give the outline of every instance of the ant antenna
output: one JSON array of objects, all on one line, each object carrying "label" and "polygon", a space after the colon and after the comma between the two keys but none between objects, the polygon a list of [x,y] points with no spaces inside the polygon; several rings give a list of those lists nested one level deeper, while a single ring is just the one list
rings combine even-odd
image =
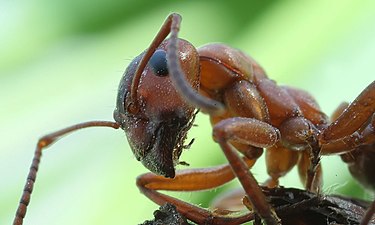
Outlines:
[{"label": "ant antenna", "polygon": [[40,138],[37,144],[33,159],[29,171],[22,195],[16,213],[15,218],[12,225],[23,225],[23,220],[26,214],[27,208],[29,204],[39,165],[42,154],[42,150],[52,144],[64,135],[68,134],[81,129],[91,127],[110,127],[116,129],[120,128],[120,124],[114,122],[106,121],[89,121],[91,122],[86,122],[74,125],[46,135]]},{"label": "ant antenna", "polygon": [[182,71],[180,63],[178,59],[178,34],[182,18],[179,14],[171,13],[167,18],[146,52],[139,64],[134,75],[131,86],[130,103],[128,106],[128,110],[132,113],[138,113],[139,107],[137,100],[137,92],[140,79],[143,70],[156,49],[167,36],[171,33],[167,53],[167,63],[171,79],[178,92],[183,96],[186,101],[198,108],[202,109],[210,114],[221,114],[224,110],[224,106],[219,102],[208,98],[201,95],[189,85],[185,78],[184,72]]},{"label": "ant antenna", "polygon": [[202,109],[210,114],[221,114],[224,110],[224,104],[201,95],[189,85],[185,78],[185,76],[178,59],[178,42],[177,44],[179,28],[180,30],[181,16],[175,18],[172,22],[171,28],[171,32],[169,44],[167,50],[167,63],[171,79],[174,85],[180,94],[184,97],[186,101],[198,108]]},{"label": "ant antenna", "polygon": [[141,75],[147,63],[157,48],[168,35],[170,33],[171,25],[173,20],[177,20],[174,18],[181,18],[181,16],[175,13],[171,13],[167,18],[152,42],[149,47],[145,54],[139,63],[134,75],[131,86],[130,100],[130,104],[128,106],[127,110],[134,114],[138,112],[139,110],[139,106],[137,98],[137,94],[138,86],[140,81]]}]

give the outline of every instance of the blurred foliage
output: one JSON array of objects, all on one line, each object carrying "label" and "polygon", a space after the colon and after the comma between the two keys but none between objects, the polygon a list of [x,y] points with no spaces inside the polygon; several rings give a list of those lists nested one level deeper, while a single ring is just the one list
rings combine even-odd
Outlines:
[{"label": "blurred foliage", "polygon": [[[0,132],[1,136],[0,149],[0,224],[10,224],[21,192],[34,146],[39,136],[74,123],[94,119],[111,120],[116,94],[116,88],[122,72],[131,59],[147,47],[167,15],[171,12],[179,12],[183,17],[181,37],[190,41],[196,46],[211,42],[225,42],[250,54],[266,69],[272,79],[308,90],[315,96],[325,112],[329,115],[340,102],[353,100],[363,88],[373,80],[373,60],[375,56],[375,3],[371,1],[354,2],[337,0],[331,1],[318,0],[302,1],[291,0],[283,1],[149,1],[145,0],[105,1],[66,0],[62,1],[32,0],[27,1],[0,1]],[[42,163],[25,224],[136,224],[150,217],[157,207],[140,194],[135,185],[136,176],[147,171],[133,157],[122,132],[96,129],[79,132],[66,138],[46,151]],[[198,127],[194,127],[189,137],[196,138],[195,145],[181,156],[194,167],[206,167],[225,162],[220,150],[211,140],[211,130],[206,116],[199,116],[197,120]],[[364,198],[364,190],[351,180],[345,165],[335,156],[324,158],[325,193],[341,193]],[[210,199],[225,190],[219,189],[213,191],[174,195],[208,207]],[[261,182],[267,178],[264,160],[260,159],[252,171]],[[286,186],[300,187],[296,171],[292,171],[281,183]],[[223,189],[238,185],[236,181]]]}]

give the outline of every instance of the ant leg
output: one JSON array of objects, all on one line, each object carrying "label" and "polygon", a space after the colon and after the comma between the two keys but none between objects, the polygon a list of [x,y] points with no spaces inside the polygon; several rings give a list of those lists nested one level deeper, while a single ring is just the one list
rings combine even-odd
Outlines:
[{"label": "ant leg", "polygon": [[[375,188],[375,181],[373,178],[374,171],[373,162],[375,158],[374,150],[375,144],[375,140],[371,141],[371,137],[375,137],[374,126],[375,117],[374,114],[371,120],[367,125],[360,128],[359,131],[363,135],[359,135],[363,138],[357,143],[364,143],[360,146],[355,146],[349,143],[356,143],[353,141],[346,141],[342,140],[334,142],[324,145],[322,151],[332,153],[335,151],[342,152],[345,150],[353,150],[340,155],[342,159],[348,166],[349,170],[353,177],[357,179],[359,182],[365,186]],[[367,210],[360,224],[365,225],[369,224],[372,218],[375,213],[375,199]],[[334,112],[332,116],[332,120],[338,118],[349,104],[347,103],[342,103]],[[365,140],[366,141],[370,143],[364,145]],[[351,135],[343,139],[349,139]]]},{"label": "ant leg", "polygon": [[[197,191],[215,188],[224,184],[235,178],[235,177],[229,165],[228,164],[211,168],[197,169],[189,169],[178,171],[174,179],[167,178],[150,173],[143,174],[137,178],[137,185],[143,194],[156,203],[162,205],[168,202],[176,206],[179,212],[190,220],[198,224],[225,224],[232,225],[244,223],[253,219],[253,213],[238,216],[229,214],[227,215],[222,215],[210,212],[210,211],[169,196],[156,191],[158,190],[181,191]],[[255,162],[255,160],[250,160],[245,158],[246,168],[251,167]]]},{"label": "ant leg", "polygon": [[337,120],[344,111],[349,105],[349,103],[347,102],[342,102],[334,111],[331,116],[331,121],[333,121]]},{"label": "ant leg", "polygon": [[[363,145],[356,148],[354,150],[340,155],[342,160],[346,163],[351,174],[353,178],[354,178],[365,187],[375,192],[375,175],[374,177],[375,169],[374,165],[375,157],[375,142],[371,145]],[[363,217],[361,223],[362,225],[369,224],[374,224],[370,222],[370,221],[375,213],[375,200],[369,207]]]},{"label": "ant leg", "polygon": [[322,176],[322,168],[320,163],[315,167],[314,171],[311,170],[312,166],[310,165],[312,164],[311,157],[308,151],[304,151],[303,153],[302,151],[298,162],[298,171],[301,181],[305,186],[306,189],[312,192],[319,193],[320,189],[321,191],[323,177]]},{"label": "ant leg", "polygon": [[304,169],[300,174],[301,178],[304,182],[306,189],[313,192],[318,192],[320,188],[321,182],[320,180],[316,179],[317,168],[319,167],[320,163],[320,158],[321,146],[319,145],[318,138],[319,131],[312,122],[303,117],[293,117],[286,120],[281,124],[279,128],[281,133],[281,142],[284,146],[290,150],[294,150],[295,154],[298,154],[298,151],[302,151],[304,158],[299,161],[299,167]]},{"label": "ant leg", "polygon": [[279,184],[278,180],[292,169],[297,163],[299,157],[299,153],[295,151],[291,151],[291,150],[283,146],[277,144],[266,149],[266,155],[265,153],[266,161],[267,173],[269,174],[270,178],[267,180],[265,185],[270,188],[277,187]]},{"label": "ant leg", "polygon": [[243,201],[244,196],[246,196],[246,194],[243,189],[243,188],[240,187],[226,192],[217,196],[212,202],[210,208],[212,208],[216,210],[215,212],[219,210],[220,211],[232,211],[237,210],[239,211],[247,208],[244,206]]},{"label": "ant leg", "polygon": [[214,140],[219,143],[232,169],[245,191],[251,203],[252,207],[268,225],[281,223],[274,210],[269,204],[266,197],[263,193],[256,180],[249,170],[247,166],[234,150],[233,146],[229,144],[232,141],[263,148],[273,146],[280,138],[280,134],[278,130],[265,122],[250,118],[235,117],[227,119],[221,121],[214,126],[213,132]]},{"label": "ant leg", "polygon": [[[345,142],[340,139],[341,140],[332,141],[322,146],[322,154],[326,154],[325,155],[329,154],[333,154],[339,152],[343,152],[348,151],[352,149],[352,147],[347,145]],[[342,102],[335,110],[332,114],[331,117],[331,121],[334,121],[338,119],[339,117],[349,105],[350,104],[346,102]]]},{"label": "ant leg", "polygon": [[367,210],[360,224],[361,225],[369,225],[371,221],[375,214],[375,199]]},{"label": "ant leg", "polygon": [[36,179],[37,172],[42,154],[42,150],[52,144],[64,135],[84,128],[93,127],[110,127],[116,129],[118,129],[120,125],[114,122],[100,121],[91,121],[74,125],[49,134],[44,136],[39,139],[36,148],[30,169],[28,174],[26,183],[24,187],[23,193],[21,197],[19,205],[16,212],[15,218],[12,225],[23,225],[23,220],[26,214],[27,209],[33,189],[34,184]]},{"label": "ant leg", "polygon": [[370,85],[368,85],[356,99],[344,110],[340,116],[325,129],[321,135],[321,142],[326,143],[333,141],[352,134],[365,124],[375,111],[375,80]]},{"label": "ant leg", "polygon": [[322,145],[322,154],[328,155],[330,154],[345,153],[353,150],[362,146],[369,145],[375,143],[375,111],[371,118],[369,118],[365,124],[356,131],[353,133],[347,136],[345,136],[337,140],[334,140],[329,142]]}]

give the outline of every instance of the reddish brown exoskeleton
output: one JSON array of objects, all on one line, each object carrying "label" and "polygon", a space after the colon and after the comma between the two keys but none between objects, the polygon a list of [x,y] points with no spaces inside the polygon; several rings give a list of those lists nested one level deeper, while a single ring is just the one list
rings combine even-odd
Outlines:
[{"label": "reddish brown exoskeleton", "polygon": [[[209,44],[197,49],[188,42],[177,37],[180,28],[181,16],[173,13],[167,19],[148,49],[133,60],[127,69],[120,83],[114,118],[116,122],[89,122],[76,125],[42,137],[37,144],[35,155],[16,216],[14,225],[22,224],[30,198],[42,150],[64,134],[86,127],[101,126],[111,127],[116,129],[120,127],[126,132],[129,143],[136,158],[153,173],[142,174],[137,180],[138,187],[148,198],[161,205],[168,202],[174,204],[180,213],[198,224],[240,224],[254,219],[254,212],[267,224],[278,224],[282,223],[249,170],[266,148],[267,169],[271,178],[265,183],[270,187],[277,187],[279,178],[285,174],[294,166],[298,166],[300,176],[307,190],[319,192],[321,184],[321,172],[320,159],[321,155],[363,153],[367,159],[369,153],[374,151],[375,136],[374,127],[375,95],[375,82],[371,83],[357,98],[352,104],[339,109],[340,114],[331,124],[312,97],[304,91],[289,87],[277,85],[252,58],[240,51],[221,44]],[[213,128],[213,138],[220,146],[228,161],[227,165],[210,168],[175,171],[175,166],[180,163],[179,158],[183,150],[187,132],[192,125],[197,109],[209,114]],[[247,198],[243,203],[253,211],[243,214],[211,212],[207,210],[158,192],[157,190],[188,191],[211,189],[228,182],[237,177],[240,182]],[[360,165],[364,160],[346,160],[351,162],[360,174],[365,173],[366,182],[374,186],[372,175],[363,168],[371,167],[370,163],[364,167]],[[374,210],[369,210],[368,217],[372,216]],[[237,154],[236,150],[242,153],[242,158]],[[370,220],[363,219],[365,225]]]},{"label": "reddish brown exoskeleton", "polygon": [[[349,170],[353,177],[357,179],[364,187],[374,192],[375,192],[375,139],[374,135],[375,131],[375,114],[373,113],[368,120],[359,127],[357,131],[346,137],[342,142],[346,142],[353,145],[354,148],[352,150],[341,155],[342,160],[347,163]],[[336,110],[332,116],[332,119],[336,121],[338,119],[345,120],[351,117],[345,118],[344,110],[348,110],[349,103],[342,103]],[[365,225],[369,223],[375,213],[375,199],[370,206],[361,223],[361,225]],[[352,103],[352,105],[357,103],[366,106],[374,100],[375,91],[373,87],[372,90],[368,90],[373,93],[369,96],[361,101],[356,101]],[[369,144],[361,144],[363,145],[354,144],[357,142],[365,142]],[[357,113],[351,112],[353,118],[357,117]],[[342,116],[339,115],[343,114]]]}]

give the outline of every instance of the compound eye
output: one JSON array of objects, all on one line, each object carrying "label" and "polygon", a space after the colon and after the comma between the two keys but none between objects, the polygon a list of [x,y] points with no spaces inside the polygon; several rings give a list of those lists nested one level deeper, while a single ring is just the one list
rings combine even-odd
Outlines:
[{"label": "compound eye", "polygon": [[162,50],[158,49],[160,50],[156,50],[152,56],[149,61],[149,64],[152,68],[157,76],[164,76],[168,75],[168,71],[166,55],[166,51]]}]

